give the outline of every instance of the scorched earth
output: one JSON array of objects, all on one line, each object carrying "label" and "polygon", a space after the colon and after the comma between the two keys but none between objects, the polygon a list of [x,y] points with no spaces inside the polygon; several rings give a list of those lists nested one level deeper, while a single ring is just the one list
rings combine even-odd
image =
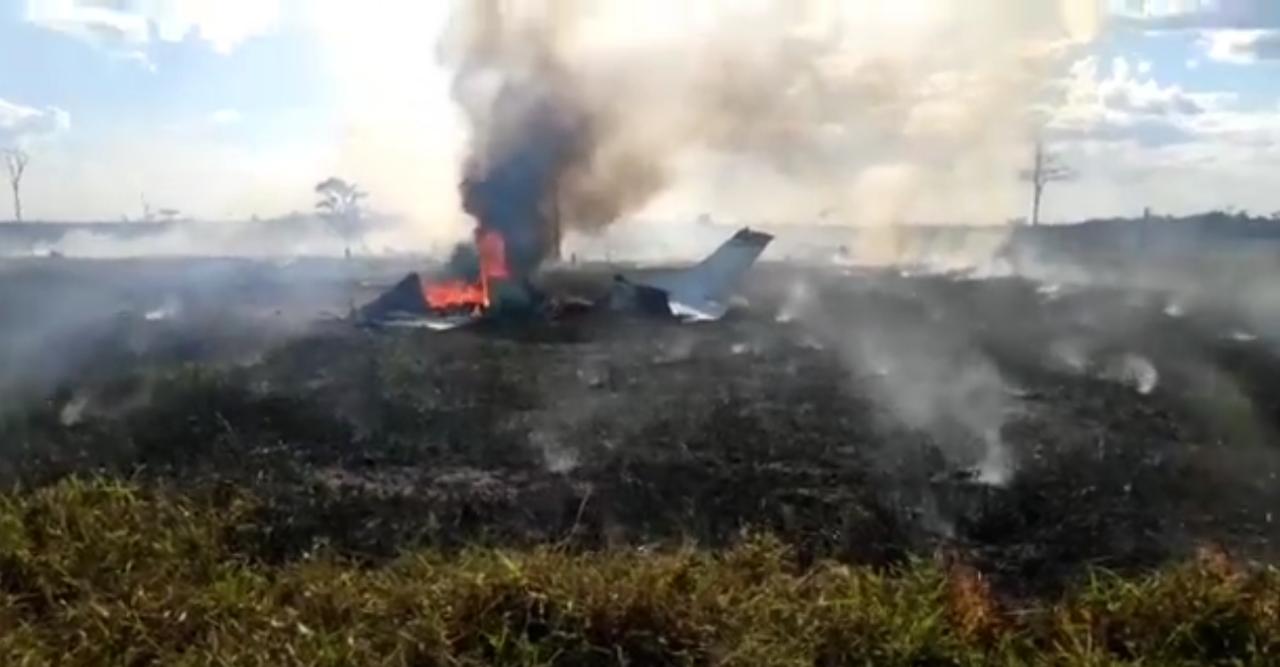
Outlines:
[{"label": "scorched earth", "polygon": [[[10,263],[1,300],[6,313],[6,410],[0,468],[5,483],[43,484],[66,475],[103,472],[198,495],[245,486],[264,502],[240,539],[253,557],[282,561],[323,545],[363,560],[380,561],[413,546],[564,544],[573,547],[733,543],[752,532],[768,532],[795,546],[800,556],[879,564],[944,552],[973,562],[1010,595],[1056,589],[1087,568],[1144,569],[1213,545],[1244,557],[1267,559],[1274,553],[1279,462],[1272,441],[1280,420],[1280,361],[1250,313],[1169,289],[1038,282],[1022,279],[761,265],[744,286],[749,306],[719,323],[684,326],[610,314],[529,324],[493,322],[449,333],[362,330],[336,317],[353,300],[365,300],[403,267],[367,262],[357,295],[331,263],[187,262],[32,262]],[[548,271],[543,283],[589,297],[606,288],[609,271],[583,267]],[[25,320],[8,317],[44,303]]]}]

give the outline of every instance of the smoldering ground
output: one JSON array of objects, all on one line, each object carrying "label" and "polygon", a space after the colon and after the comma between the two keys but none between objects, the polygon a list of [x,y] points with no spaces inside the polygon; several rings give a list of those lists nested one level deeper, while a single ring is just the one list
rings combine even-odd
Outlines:
[{"label": "smoldering ground", "polygon": [[[4,424],[4,475],[31,485],[89,469],[200,492],[220,483],[241,484],[266,501],[243,547],[256,558],[290,558],[321,543],[362,558],[385,558],[412,544],[571,542],[580,547],[694,540],[710,545],[731,542],[747,529],[774,531],[808,555],[881,563],[944,546],[965,551],[1011,588],[1051,586],[1090,564],[1124,568],[1151,565],[1210,541],[1260,559],[1273,554],[1277,416],[1273,387],[1280,365],[1266,340],[1241,341],[1210,334],[1202,313],[1169,318],[1162,293],[1081,285],[1049,299],[1041,285],[1018,278],[989,279],[763,264],[744,289],[751,307],[723,323],[689,327],[610,318],[436,335],[423,332],[373,333],[320,323],[271,338],[249,316],[264,297],[218,298],[232,354],[182,358],[148,347],[106,372],[68,372],[74,396],[51,391],[12,407]],[[580,268],[544,274],[550,286],[585,294],[607,287],[609,273]],[[44,296],[58,278],[45,266],[39,280],[6,280],[10,303]],[[145,401],[104,402],[143,375],[150,386]],[[1150,388],[1123,361],[1140,355],[1160,376]],[[312,307],[314,293],[277,294],[275,306]],[[1078,348],[1082,365],[1064,364],[1056,350],[1065,339]],[[289,270],[276,267],[262,282],[274,285]],[[60,267],[83,279],[85,268]],[[1209,392],[1206,381],[1232,392]]]},{"label": "smoldering ground", "polygon": [[0,399],[9,408],[22,399],[37,399],[58,388],[71,390],[92,377],[98,379],[138,367],[165,364],[251,360],[280,340],[307,330],[318,321],[345,316],[362,280],[383,281],[407,265],[383,259],[384,269],[357,275],[353,263],[320,258],[265,260],[182,257],[167,259],[13,259],[0,264],[3,281],[0,303]]}]

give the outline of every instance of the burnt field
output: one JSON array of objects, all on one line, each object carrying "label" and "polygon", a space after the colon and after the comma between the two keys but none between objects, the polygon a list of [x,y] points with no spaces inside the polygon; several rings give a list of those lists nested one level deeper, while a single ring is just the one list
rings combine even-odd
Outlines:
[{"label": "burnt field", "polygon": [[[8,264],[0,297],[7,340],[0,473],[6,484],[37,488],[69,475],[108,475],[207,499],[244,489],[260,502],[236,533],[236,545],[250,558],[282,563],[322,547],[375,563],[413,547],[552,544],[575,548],[690,543],[720,548],[758,531],[780,537],[805,561],[820,558],[881,565],[941,552],[974,564],[1010,593],[1052,590],[1093,566],[1124,571],[1152,568],[1209,546],[1270,563],[1275,552],[1279,510],[1280,360],[1256,313],[1211,296],[1151,288],[763,265],[744,288],[749,305],[722,323],[683,326],[606,314],[553,322],[502,322],[447,333],[360,330],[337,317],[393,280],[403,266],[277,266],[253,263],[54,262]],[[589,296],[603,289],[609,272],[581,267],[544,275],[547,289]]]}]

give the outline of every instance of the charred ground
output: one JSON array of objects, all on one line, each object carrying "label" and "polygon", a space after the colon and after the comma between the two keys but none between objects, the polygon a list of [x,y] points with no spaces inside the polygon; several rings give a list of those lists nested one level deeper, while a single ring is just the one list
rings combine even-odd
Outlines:
[{"label": "charred ground", "polygon": [[[350,276],[306,292],[291,288],[284,269],[260,268],[219,285],[186,272],[144,282],[120,277],[137,266],[55,263],[10,267],[3,298],[7,315],[51,298],[50,279],[112,316],[56,328],[74,361],[47,368],[31,359],[7,360],[46,384],[11,394],[4,415],[0,469],[7,482],[37,487],[71,474],[106,473],[207,498],[245,488],[263,502],[236,537],[250,558],[284,562],[323,545],[375,562],[414,546],[563,544],[588,548],[692,541],[712,547],[734,542],[750,531],[770,532],[798,548],[801,557],[884,564],[943,549],[978,565],[1010,592],[1054,588],[1090,565],[1123,570],[1151,567],[1209,544],[1268,561],[1274,552],[1280,464],[1273,435],[1280,424],[1276,351],[1237,310],[1162,290],[1045,284],[1020,279],[761,267],[746,290],[751,308],[720,324],[681,326],[603,316],[445,333],[358,330],[318,312],[339,312],[350,297]],[[545,283],[586,296],[606,285],[608,271],[583,268],[549,273]],[[157,314],[153,306],[176,294],[181,307]]]}]

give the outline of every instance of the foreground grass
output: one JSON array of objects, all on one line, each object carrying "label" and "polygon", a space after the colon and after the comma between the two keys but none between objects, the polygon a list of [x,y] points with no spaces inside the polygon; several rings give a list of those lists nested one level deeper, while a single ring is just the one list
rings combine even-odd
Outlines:
[{"label": "foreground grass", "polygon": [[888,573],[830,564],[798,570],[777,542],[755,538],[728,552],[570,554],[552,549],[513,553],[488,550],[454,555],[411,553],[388,567],[360,568],[320,555],[284,566],[258,565],[237,556],[237,527],[252,508],[251,502],[233,497],[215,506],[112,482],[69,481],[28,494],[0,496],[0,665],[246,665],[697,664],[701,665],[1274,664],[1280,661],[1280,572],[1237,569],[1223,557],[1209,555],[1135,580],[1100,574],[1064,598],[1014,610],[997,604],[981,577],[967,568],[919,562]]}]

